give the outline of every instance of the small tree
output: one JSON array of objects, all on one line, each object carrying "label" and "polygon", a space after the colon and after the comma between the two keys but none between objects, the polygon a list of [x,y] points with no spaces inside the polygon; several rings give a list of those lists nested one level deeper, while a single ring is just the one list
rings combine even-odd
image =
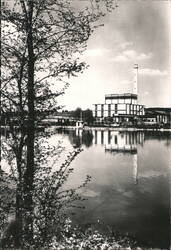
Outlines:
[{"label": "small tree", "polygon": [[94,121],[94,119],[92,111],[93,110],[87,109],[83,111],[83,119],[88,125],[92,125]]},{"label": "small tree", "polygon": [[[44,156],[40,157],[40,153],[36,162],[37,170],[35,174],[35,188],[33,194],[34,207],[35,207],[33,216],[34,220],[34,247],[49,247],[52,241],[53,237],[59,239],[61,238],[66,219],[69,215],[69,210],[73,207],[80,207],[75,202],[84,200],[79,193],[79,190],[84,187],[89,182],[91,177],[87,176],[86,180],[79,187],[68,189],[64,189],[64,184],[67,180],[69,176],[73,171],[73,168],[69,167],[71,163],[80,152],[82,150],[78,148],[77,150],[74,150],[68,154],[65,161],[60,165],[56,171],[53,171],[53,163],[50,167],[46,168],[47,160]],[[47,148],[43,150],[43,152],[47,150],[49,155],[54,154],[57,156],[53,158],[55,163],[60,154],[60,150],[64,150],[58,146],[58,150],[55,148],[51,149]]]},{"label": "small tree", "polygon": [[82,119],[82,109],[78,107],[78,108],[75,109],[77,110],[71,111],[72,116],[77,119]]},{"label": "small tree", "polygon": [[83,110],[82,109],[78,107],[79,108],[77,108],[73,111],[71,111],[71,116],[77,119],[81,119],[88,124],[92,124],[94,120],[94,119],[93,115],[92,110],[89,109]]}]

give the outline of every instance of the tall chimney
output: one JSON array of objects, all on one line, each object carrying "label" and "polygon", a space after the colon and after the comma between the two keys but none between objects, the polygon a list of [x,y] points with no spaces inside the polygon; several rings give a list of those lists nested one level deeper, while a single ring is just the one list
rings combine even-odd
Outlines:
[{"label": "tall chimney", "polygon": [[133,94],[139,95],[138,94],[138,64],[134,64],[133,70],[134,72],[133,87]]}]

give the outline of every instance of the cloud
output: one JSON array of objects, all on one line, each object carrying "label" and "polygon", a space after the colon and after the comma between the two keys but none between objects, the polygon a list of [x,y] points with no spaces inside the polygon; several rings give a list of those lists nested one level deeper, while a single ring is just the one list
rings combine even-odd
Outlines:
[{"label": "cloud", "polygon": [[132,47],[133,46],[133,42],[129,41],[127,42],[122,43],[118,46],[123,50],[124,50],[129,47]]},{"label": "cloud", "polygon": [[149,95],[149,93],[150,92],[146,91],[144,93],[145,96]]},{"label": "cloud", "polygon": [[119,55],[113,58],[112,59],[113,62],[127,62],[128,60],[128,58],[123,55]]},{"label": "cloud", "polygon": [[107,49],[103,49],[97,48],[99,49],[87,49],[84,54],[85,56],[92,57],[101,56],[105,54],[105,53],[109,51]]},{"label": "cloud", "polygon": [[168,72],[166,70],[162,71],[158,69],[155,69],[145,68],[143,69],[139,69],[139,74],[150,76],[164,76],[168,75]]},{"label": "cloud", "polygon": [[130,85],[130,81],[128,80],[123,80],[122,79],[121,84],[125,86],[129,86]]},{"label": "cloud", "polygon": [[139,53],[134,50],[125,50],[123,51],[119,54],[113,58],[112,57],[112,61],[117,62],[126,62],[131,61],[146,60],[151,58],[152,57],[152,53],[145,54],[143,53]]}]

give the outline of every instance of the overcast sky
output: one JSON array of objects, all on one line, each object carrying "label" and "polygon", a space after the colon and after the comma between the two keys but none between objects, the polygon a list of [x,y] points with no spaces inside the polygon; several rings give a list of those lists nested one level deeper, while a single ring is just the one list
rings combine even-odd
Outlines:
[{"label": "overcast sky", "polygon": [[70,86],[67,90],[65,95],[59,100],[61,104],[65,104],[65,108],[70,110],[79,107],[84,109],[89,108],[93,109],[93,104],[98,103],[104,103],[104,98],[105,94],[124,93],[132,92],[133,74],[133,66],[135,62],[139,64],[138,87],[139,103],[149,107],[169,106],[169,79],[168,75],[169,57],[169,19],[168,12],[169,2],[160,0],[156,1],[130,0],[125,1],[119,1],[119,7],[103,19],[104,26],[95,31],[88,43],[88,47],[84,54],[83,59],[91,66],[82,74],[77,77],[70,80]]}]

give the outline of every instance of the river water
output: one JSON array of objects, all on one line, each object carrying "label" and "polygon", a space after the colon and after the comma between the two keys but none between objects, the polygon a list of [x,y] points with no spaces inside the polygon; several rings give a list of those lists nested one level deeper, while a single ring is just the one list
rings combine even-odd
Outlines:
[{"label": "river water", "polygon": [[154,247],[169,249],[170,241],[170,179],[171,166],[170,162],[171,146],[171,134],[164,132],[124,132],[104,130],[57,130],[54,136],[55,140],[61,139],[76,147],[82,146],[84,150],[76,158],[70,166],[74,168],[74,172],[69,178],[67,185],[75,187],[80,185],[88,173],[93,179],[82,192],[82,196],[88,199],[84,201],[85,209],[77,209],[72,219],[76,223],[83,225],[81,226],[89,225],[102,230],[109,229],[117,230],[123,234],[128,233],[135,236],[141,246]]}]

